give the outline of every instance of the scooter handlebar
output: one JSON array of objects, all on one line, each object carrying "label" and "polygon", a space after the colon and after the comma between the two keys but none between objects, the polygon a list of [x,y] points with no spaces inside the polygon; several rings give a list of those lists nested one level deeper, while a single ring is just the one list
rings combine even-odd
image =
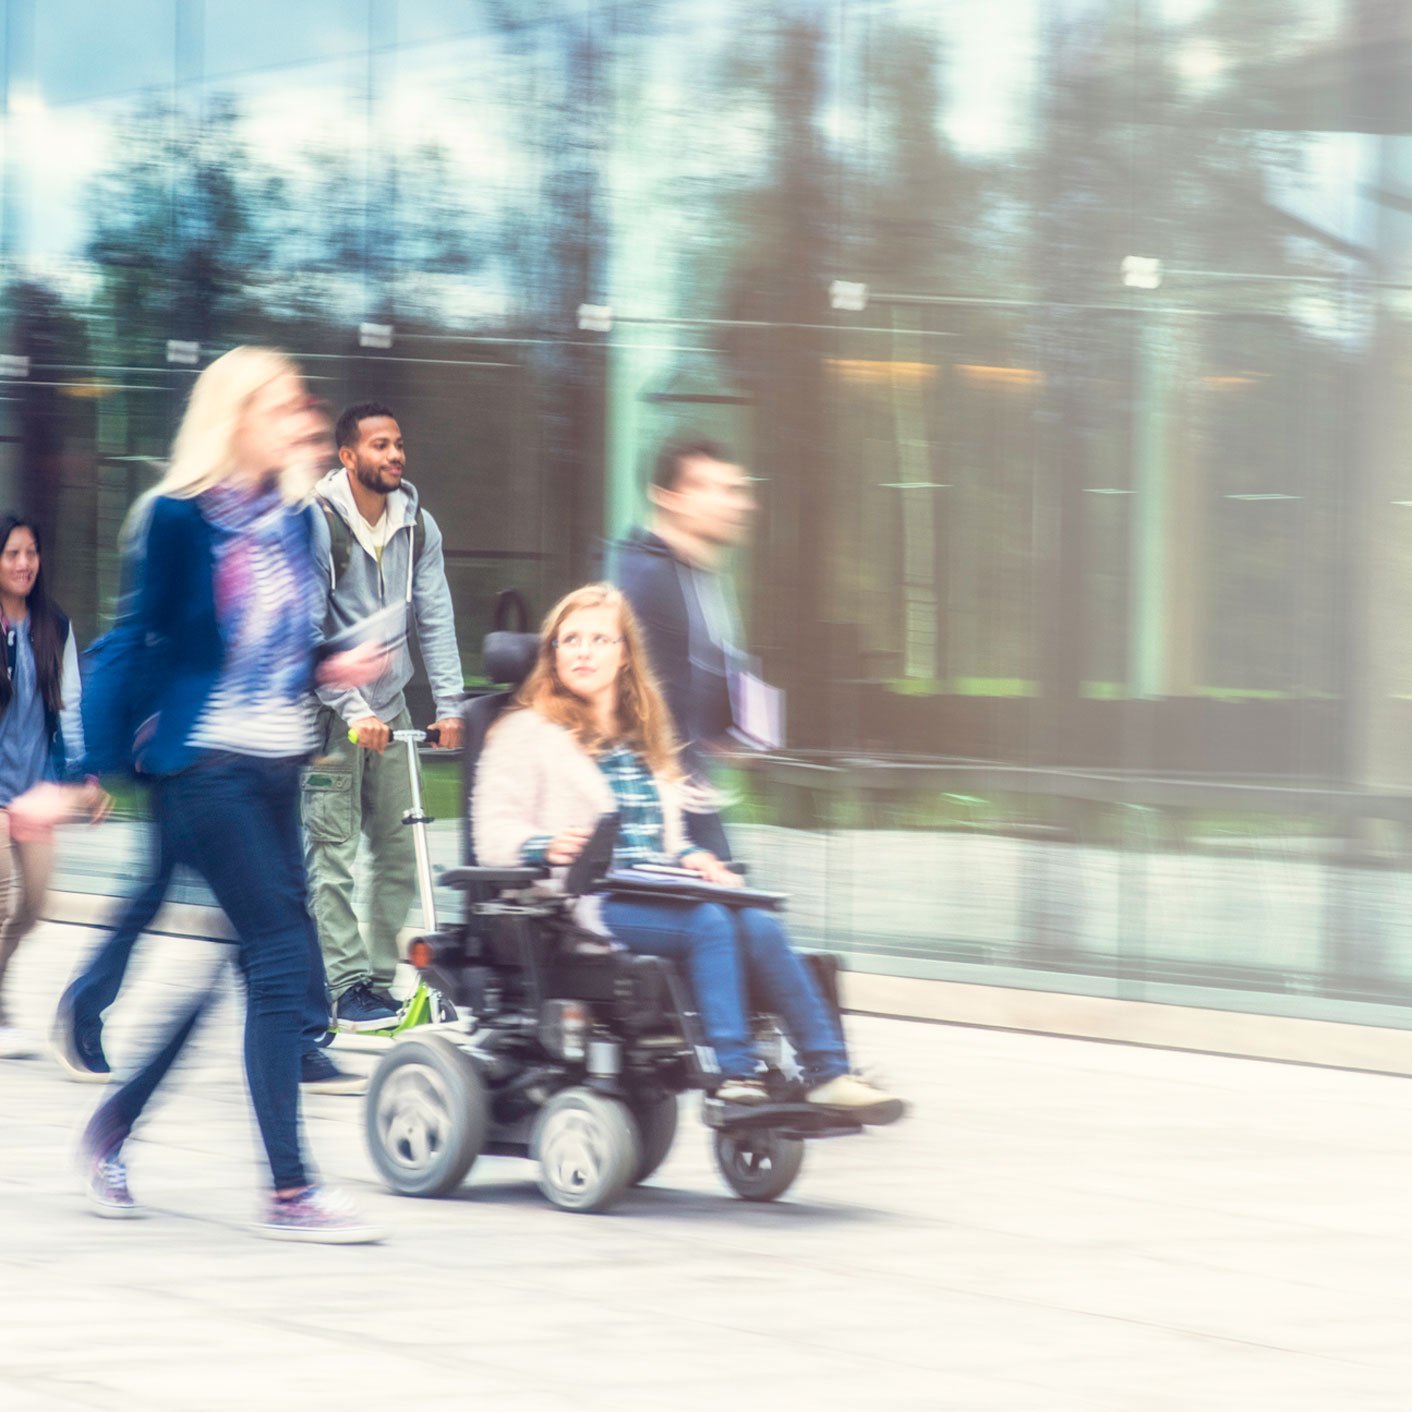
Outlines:
[{"label": "scooter handlebar", "polygon": [[[440,743],[440,732],[438,728],[433,726],[423,730],[414,730],[392,731],[391,736],[394,741],[408,741],[414,743],[424,742],[435,745]],[[350,728],[348,732],[348,740],[355,745],[360,744],[360,736],[356,728]]]}]

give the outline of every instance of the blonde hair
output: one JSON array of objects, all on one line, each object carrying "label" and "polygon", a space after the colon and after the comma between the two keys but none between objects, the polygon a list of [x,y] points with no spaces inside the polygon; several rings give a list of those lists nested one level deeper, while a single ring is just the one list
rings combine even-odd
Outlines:
[{"label": "blonde hair", "polygon": [[[256,346],[238,346],[215,360],[196,379],[174,442],[170,464],[161,482],[154,488],[156,495],[190,499],[223,482],[236,467],[232,446],[251,399],[263,388],[282,375],[301,376],[295,362],[279,350]],[[279,479],[282,496],[292,504],[307,498],[307,480],[296,466],[280,468]]]},{"label": "blonde hair", "polygon": [[568,730],[588,753],[596,757],[613,743],[600,730],[590,703],[575,694],[558,675],[555,644],[560,626],[571,614],[584,609],[604,607],[616,609],[624,650],[624,662],[619,675],[617,713],[620,740],[643,758],[657,777],[674,782],[682,778],[677,742],[663,695],[646,659],[641,632],[631,606],[619,589],[608,583],[594,583],[575,590],[560,600],[543,621],[535,666],[517,694],[516,702]]}]

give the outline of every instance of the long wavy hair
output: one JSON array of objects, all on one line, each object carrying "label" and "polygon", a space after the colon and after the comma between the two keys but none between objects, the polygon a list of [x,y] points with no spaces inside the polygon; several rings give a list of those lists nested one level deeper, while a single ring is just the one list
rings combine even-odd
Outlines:
[{"label": "long wavy hair", "polygon": [[[682,777],[677,742],[666,703],[645,655],[640,629],[630,604],[614,585],[597,582],[580,588],[563,597],[543,620],[536,663],[517,694],[516,702],[568,730],[590,755],[597,756],[619,741],[640,755],[659,778],[675,781]],[[625,658],[619,675],[617,713],[619,731],[615,742],[603,736],[590,703],[575,694],[559,675],[554,644],[562,623],[577,610],[608,607],[616,610]]]},{"label": "long wavy hair", "polygon": [[[241,421],[252,398],[271,381],[285,374],[301,376],[300,369],[288,356],[278,350],[256,346],[239,346],[222,355],[201,372],[192,388],[186,409],[174,442],[170,464],[162,481],[154,488],[157,495],[184,499],[195,497],[225,481],[236,468],[234,444]],[[282,495],[289,503],[299,503],[308,493],[308,479],[301,466],[294,464],[280,469],[279,480]]]},{"label": "long wavy hair", "polygon": [[[16,530],[27,530],[33,535],[39,558],[39,565],[27,602],[31,646],[39,689],[47,709],[56,714],[62,710],[62,664],[64,644],[60,612],[49,598],[45,584],[43,547],[40,530],[36,523],[13,514],[0,515],[0,554]],[[9,709],[14,695],[14,686],[9,673],[7,653],[0,652],[0,715]]]}]

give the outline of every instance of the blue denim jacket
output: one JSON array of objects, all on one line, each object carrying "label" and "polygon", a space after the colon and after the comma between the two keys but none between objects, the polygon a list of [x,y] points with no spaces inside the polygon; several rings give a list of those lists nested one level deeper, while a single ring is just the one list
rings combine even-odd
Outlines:
[{"label": "blue denim jacket", "polygon": [[[139,737],[138,768],[147,775],[172,774],[193,765],[202,752],[187,741],[219,679],[226,649],[217,619],[214,589],[213,531],[195,500],[158,497],[153,501],[141,558],[134,611],[135,625],[142,633],[142,677],[153,711],[150,729]],[[313,509],[303,510],[306,551],[312,553]],[[313,690],[314,644],[311,634],[308,688]]]}]

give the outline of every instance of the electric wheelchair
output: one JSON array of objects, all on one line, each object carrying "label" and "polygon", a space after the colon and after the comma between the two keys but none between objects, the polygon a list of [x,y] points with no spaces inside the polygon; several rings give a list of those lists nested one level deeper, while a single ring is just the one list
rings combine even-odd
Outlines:
[{"label": "electric wheelchair", "polygon": [[[676,1136],[679,1094],[699,1090],[719,1169],[729,1188],[748,1201],[770,1201],[785,1193],[799,1173],[807,1139],[862,1132],[856,1115],[804,1103],[787,1042],[770,1016],[755,1015],[758,1049],[768,1059],[770,1103],[732,1106],[710,1097],[720,1078],[713,1051],[706,1045],[690,988],[673,963],[620,949],[574,922],[571,901],[587,891],[620,888],[609,871],[616,819],[603,819],[558,893],[538,887],[548,875],[540,868],[478,867],[470,823],[477,763],[487,733],[534,663],[538,636],[525,631],[493,631],[485,641],[485,676],[507,689],[472,699],[464,709],[465,866],[443,871],[439,882],[463,893],[466,914],[461,922],[432,930],[412,943],[408,958],[453,1019],[421,1026],[393,1042],[372,1076],[365,1106],[365,1135],[374,1165],[388,1186],[402,1195],[432,1197],[455,1191],[480,1155],[518,1155],[538,1161],[538,1186],[554,1205],[575,1212],[602,1212],[663,1163]],[[835,958],[807,956],[823,993],[838,1016]],[[653,891],[700,897],[684,880],[646,883]],[[742,893],[739,901],[772,906],[781,900],[764,893]]]}]

